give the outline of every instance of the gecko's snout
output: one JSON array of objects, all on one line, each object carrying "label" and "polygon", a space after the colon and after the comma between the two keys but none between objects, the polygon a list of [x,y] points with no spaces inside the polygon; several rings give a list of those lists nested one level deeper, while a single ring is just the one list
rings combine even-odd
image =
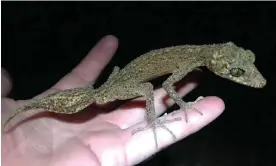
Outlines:
[{"label": "gecko's snout", "polygon": [[248,77],[244,77],[244,79],[242,79],[241,83],[246,85],[250,87],[257,88],[263,88],[267,83],[266,79],[262,76],[259,72],[255,71],[254,75]]},{"label": "gecko's snout", "polygon": [[256,82],[254,85],[251,85],[255,88],[263,88],[267,83],[266,79],[264,79],[263,77],[257,81]]},{"label": "gecko's snout", "polygon": [[267,81],[257,69],[255,67],[255,69],[251,77],[249,78],[251,78],[251,82],[252,82],[251,86],[255,88],[263,88],[267,83]]}]

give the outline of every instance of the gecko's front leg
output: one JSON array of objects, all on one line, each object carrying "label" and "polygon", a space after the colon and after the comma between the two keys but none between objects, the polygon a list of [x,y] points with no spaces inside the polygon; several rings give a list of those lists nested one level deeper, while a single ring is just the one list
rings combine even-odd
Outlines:
[{"label": "gecko's front leg", "polygon": [[176,141],[176,137],[171,130],[167,128],[164,124],[165,123],[176,121],[180,120],[180,118],[175,118],[170,120],[166,120],[165,118],[160,119],[156,119],[156,113],[154,103],[154,97],[153,90],[154,92],[153,86],[151,83],[147,82],[136,86],[132,86],[134,85],[128,87],[128,92],[132,91],[134,95],[141,95],[146,97],[146,119],[148,123],[148,125],[147,126],[138,128],[132,131],[132,134],[134,134],[140,131],[142,131],[152,128],[153,130],[154,137],[156,149],[158,148],[157,137],[156,128],[159,127],[160,127],[168,131]]},{"label": "gecko's front leg", "polygon": [[[202,112],[192,106],[195,104],[199,101],[203,99],[204,97],[201,96],[196,99],[195,101],[191,102],[184,102],[182,99],[173,88],[173,84],[184,78],[188,72],[192,71],[190,70],[187,71],[187,70],[180,69],[176,71],[163,83],[163,87],[170,96],[174,101],[180,108],[180,111],[184,111],[185,115],[185,119],[187,123],[188,121],[187,110],[190,109],[192,109],[202,115],[203,115]],[[178,112],[177,110],[174,114],[177,112]]]}]

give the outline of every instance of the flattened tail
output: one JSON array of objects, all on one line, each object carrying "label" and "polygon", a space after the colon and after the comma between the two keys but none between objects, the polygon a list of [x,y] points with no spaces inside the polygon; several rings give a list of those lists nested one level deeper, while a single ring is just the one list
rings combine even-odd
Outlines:
[{"label": "flattened tail", "polygon": [[35,103],[30,103],[32,104],[28,104],[24,106],[18,108],[14,114],[8,118],[4,124],[4,129],[10,121],[16,116],[21,113],[27,111],[31,109],[34,109],[36,105]]}]

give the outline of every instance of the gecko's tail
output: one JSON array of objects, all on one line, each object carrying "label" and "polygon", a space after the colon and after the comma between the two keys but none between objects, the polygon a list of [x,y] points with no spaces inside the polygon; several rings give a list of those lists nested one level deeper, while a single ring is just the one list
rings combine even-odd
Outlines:
[{"label": "gecko's tail", "polygon": [[4,124],[4,129],[10,121],[16,116],[21,113],[29,110],[32,109],[36,108],[36,103],[30,103],[32,104],[28,104],[24,106],[18,108],[14,114],[8,118],[6,122]]},{"label": "gecko's tail", "polygon": [[95,90],[94,90],[93,86],[88,86],[90,87],[70,89],[62,91],[57,92],[49,95],[46,97],[39,100],[35,100],[35,101],[24,106],[18,108],[14,114],[10,117],[8,119],[4,124],[4,129],[8,123],[16,116],[21,113],[27,111],[31,109],[43,109],[47,110],[51,112],[67,114],[70,114],[75,113],[83,109],[89,105],[93,102],[94,102],[94,94]]}]

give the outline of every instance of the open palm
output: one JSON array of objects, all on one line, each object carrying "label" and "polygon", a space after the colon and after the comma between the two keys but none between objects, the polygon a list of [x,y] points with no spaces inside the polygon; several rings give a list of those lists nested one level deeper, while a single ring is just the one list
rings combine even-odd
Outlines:
[{"label": "open palm", "polygon": [[[48,165],[78,166],[105,165],[111,166],[134,165],[146,159],[156,152],[152,131],[150,130],[131,135],[131,131],[136,128],[146,124],[145,119],[145,115],[146,111],[144,107],[127,107],[128,103],[111,111],[96,107],[89,107],[78,114],[68,115],[53,114],[42,110],[31,110],[18,116],[8,124],[7,128],[12,128],[4,133],[3,128],[3,124],[7,119],[18,107],[32,101],[30,100],[15,101],[5,97],[11,86],[7,78],[2,73],[2,106],[1,110],[2,118],[2,164],[11,166],[16,165]],[[96,46],[92,49],[80,64],[51,88],[34,98],[40,98],[50,93],[66,89],[85,86],[93,83],[114,54],[118,46],[118,40],[113,36],[106,36],[98,42]],[[179,140],[184,138],[200,129],[209,123],[222,113],[225,104],[217,97],[207,97],[195,105],[205,114],[202,116],[194,112],[189,112],[189,124],[183,120],[167,124],[168,128],[172,130]],[[163,114],[169,106],[175,103],[169,98],[165,103],[163,99],[166,93],[162,88],[155,90],[155,103],[157,115]],[[160,149],[166,147],[174,142],[169,133],[161,129],[157,129],[158,144]],[[178,92],[182,97],[196,87],[196,83],[190,82],[180,89]],[[143,98],[137,98],[131,101],[143,101]],[[174,116],[180,116],[184,119],[184,113],[180,113]]]}]

